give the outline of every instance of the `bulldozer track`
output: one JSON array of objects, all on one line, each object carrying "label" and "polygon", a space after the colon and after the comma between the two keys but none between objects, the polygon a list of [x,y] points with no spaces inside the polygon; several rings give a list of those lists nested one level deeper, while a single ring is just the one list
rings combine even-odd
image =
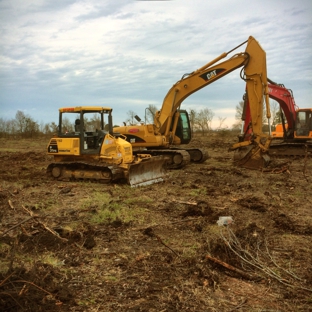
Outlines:
[{"label": "bulldozer track", "polygon": [[127,165],[129,167],[122,167],[105,163],[97,164],[92,164],[80,161],[72,162],[58,162],[52,163],[48,166],[46,171],[48,176],[59,181],[69,181],[73,180],[78,181],[84,181],[88,180],[93,182],[108,183],[117,182],[121,181],[126,182],[132,187],[134,187],[156,183],[163,181],[164,177],[166,176],[165,167],[166,158],[162,157],[147,158],[141,161]]},{"label": "bulldozer track", "polygon": [[50,164],[47,168],[47,174],[48,176],[60,181],[75,180],[86,180],[95,181],[103,183],[110,183],[119,179],[126,178],[123,171],[117,167],[109,165],[102,164],[100,165],[84,163],[85,162],[71,162],[73,163],[65,162],[57,162]]}]

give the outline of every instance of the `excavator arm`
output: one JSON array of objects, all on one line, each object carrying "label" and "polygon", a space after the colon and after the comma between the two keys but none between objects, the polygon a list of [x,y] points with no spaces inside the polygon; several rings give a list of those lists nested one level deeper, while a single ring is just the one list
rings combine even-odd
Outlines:
[{"label": "excavator arm", "polygon": [[295,125],[296,116],[296,112],[298,109],[298,107],[295,102],[292,90],[291,89],[287,89],[284,85],[278,84],[268,79],[269,83],[268,85],[269,93],[269,97],[274,100],[278,102],[285,115],[287,121],[288,127],[288,129],[292,129],[292,133],[294,131]]},{"label": "excavator arm", "polygon": [[155,124],[159,133],[164,135],[168,135],[172,119],[183,101],[193,93],[221,78],[234,70],[247,64],[250,56],[246,53],[240,53],[233,56],[233,57],[226,61],[213,66],[212,65],[229,54],[228,53],[224,53],[219,57],[206,65],[190,74],[184,75],[169,91],[164,99],[161,110],[155,115]]},{"label": "excavator arm", "polygon": [[[266,54],[259,44],[251,35],[248,40],[228,52],[225,52],[215,59],[190,74],[185,74],[182,79],[175,83],[168,92],[164,99],[161,110],[155,115],[155,124],[158,132],[166,136],[169,132],[173,117],[184,100],[193,93],[210,84],[240,67],[243,67],[244,75],[242,78],[247,81],[248,87],[254,95],[251,100],[256,102],[251,104],[254,108],[252,110],[252,119],[254,123],[254,127],[260,127],[261,119],[259,123],[259,113],[262,117],[262,106],[261,109],[258,107],[260,100],[262,105],[262,94],[269,94],[267,88],[266,65]],[[247,42],[246,52],[236,54],[227,60],[217,64],[216,63],[224,58],[233,51]],[[266,95],[267,107],[267,111],[269,112],[268,96]]]}]

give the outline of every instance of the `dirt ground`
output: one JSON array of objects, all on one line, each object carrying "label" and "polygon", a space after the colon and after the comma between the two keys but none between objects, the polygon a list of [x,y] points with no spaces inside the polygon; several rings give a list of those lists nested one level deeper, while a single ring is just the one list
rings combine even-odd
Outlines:
[{"label": "dirt ground", "polygon": [[[148,311],[152,312],[199,311],[312,311],[312,186],[312,157],[278,159],[279,166],[264,172],[239,168],[232,163],[233,154],[228,151],[229,146],[236,141],[236,137],[215,133],[205,137],[196,138],[191,145],[206,147],[211,157],[203,164],[192,164],[181,170],[170,171],[164,182],[139,188],[133,188],[121,183],[110,185],[86,182],[58,182],[46,177],[45,169],[52,160],[46,153],[47,141],[13,140],[1,140],[0,157],[0,311]],[[217,224],[220,216],[231,216],[234,221],[222,226]]]}]

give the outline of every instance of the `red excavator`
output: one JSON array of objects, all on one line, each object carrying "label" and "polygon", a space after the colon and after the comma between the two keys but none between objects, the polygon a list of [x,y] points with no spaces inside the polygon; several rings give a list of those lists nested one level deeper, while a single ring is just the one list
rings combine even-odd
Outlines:
[{"label": "red excavator", "polygon": [[[278,84],[269,79],[268,80],[268,85],[269,97],[279,103],[281,111],[281,123],[276,125],[275,131],[271,133],[274,140],[271,143],[269,150],[269,154],[294,155],[305,155],[308,150],[312,150],[312,109],[310,108],[301,109],[296,105],[292,90],[287,88],[282,84]],[[244,98],[244,107],[242,117],[243,122],[244,120],[243,130],[239,141],[247,141],[252,135],[250,124],[251,119],[248,98],[245,93]]]}]

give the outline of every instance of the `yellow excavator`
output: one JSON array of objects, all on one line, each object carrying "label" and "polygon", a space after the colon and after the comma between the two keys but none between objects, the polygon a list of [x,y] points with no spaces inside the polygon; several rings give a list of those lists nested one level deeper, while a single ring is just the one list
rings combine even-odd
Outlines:
[{"label": "yellow excavator", "polygon": [[[162,108],[155,115],[153,124],[145,124],[137,126],[125,126],[116,128],[116,130],[126,136],[128,141],[131,143],[136,152],[143,148],[153,155],[165,155],[169,158],[168,165],[169,168],[181,168],[190,161],[201,162],[207,159],[207,153],[203,150],[194,148],[192,149],[178,148],[179,145],[189,143],[191,139],[191,134],[189,117],[187,111],[180,109],[182,102],[193,93],[210,84],[238,68],[242,67],[241,74],[241,79],[246,80],[250,106],[252,135],[249,141],[240,142],[232,146],[231,150],[236,150],[235,159],[238,165],[248,168],[257,168],[265,166],[269,161],[267,154],[271,138],[262,132],[263,101],[266,105],[267,118],[270,118],[270,112],[267,81],[266,54],[256,39],[251,36],[247,40],[228,52],[224,52],[218,57],[193,72],[189,74],[185,74],[179,81],[175,83],[164,98]],[[230,53],[247,43],[245,52],[235,54],[227,60],[219,62]]]},{"label": "yellow excavator", "polygon": [[125,140],[125,137],[120,134],[113,132],[112,109],[108,107],[94,106],[80,106],[78,107],[67,107],[59,109],[59,118],[58,133],[51,138],[48,145],[48,155],[54,155],[54,162],[49,165],[47,169],[47,174],[55,179],[68,181],[73,179],[86,180],[93,180],[105,183],[109,183],[115,181],[124,180],[133,187],[155,183],[162,181],[166,174],[165,167],[166,159],[162,156],[152,156],[149,154],[141,154],[133,155],[131,144]]}]

